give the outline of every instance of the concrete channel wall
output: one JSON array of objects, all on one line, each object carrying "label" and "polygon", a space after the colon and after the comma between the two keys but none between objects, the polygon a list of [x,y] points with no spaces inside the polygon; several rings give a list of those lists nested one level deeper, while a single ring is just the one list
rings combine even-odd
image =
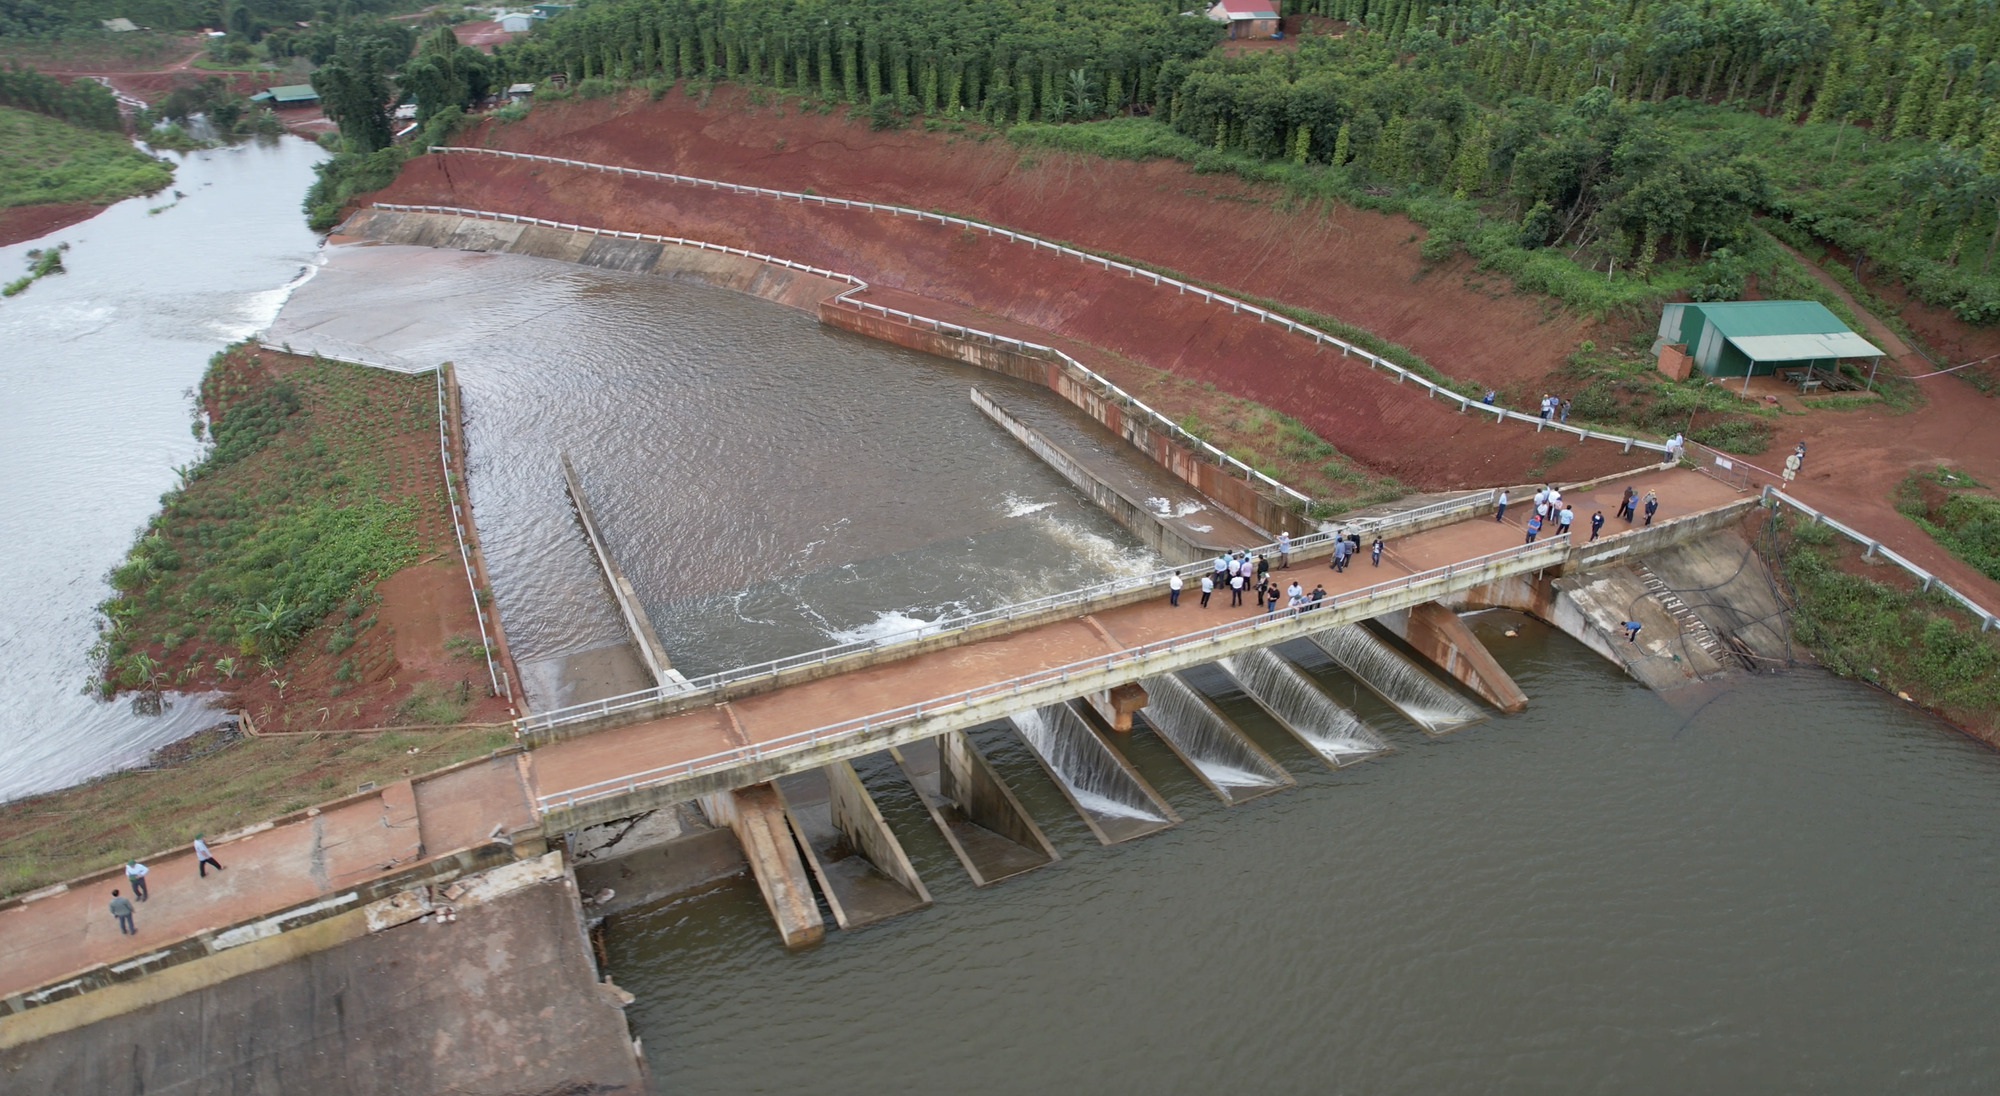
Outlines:
[{"label": "concrete channel wall", "polygon": [[1000,406],[975,387],[970,397],[977,408],[1095,502],[1113,518],[1161,556],[1173,564],[1187,564],[1211,557],[1225,546],[1193,542],[1164,522],[1140,500],[1132,499],[1088,469],[1059,446]]},{"label": "concrete channel wall", "polygon": [[644,240],[623,239],[534,225],[430,213],[414,213],[372,208],[356,212],[339,230],[344,235],[383,243],[524,255],[635,273],[645,273],[685,282],[735,290],[803,311],[815,311],[820,301],[850,288],[848,283],[729,254]]},{"label": "concrete channel wall", "polygon": [[1313,530],[1314,524],[1283,500],[1235,476],[1150,427],[1141,417],[1124,414],[1124,408],[1055,356],[1042,356],[999,344],[989,344],[943,331],[927,329],[896,317],[872,314],[842,300],[827,300],[817,310],[823,323],[873,338],[966,363],[1046,387],[1124,439],[1176,476],[1252,527],[1273,535],[1281,531],[1299,535]]},{"label": "concrete channel wall", "polygon": [[656,685],[670,687],[682,680],[674,670],[649,618],[634,589],[619,567],[599,529],[592,510],[566,451],[559,456],[569,495],[576,508],[580,522],[632,639]]}]

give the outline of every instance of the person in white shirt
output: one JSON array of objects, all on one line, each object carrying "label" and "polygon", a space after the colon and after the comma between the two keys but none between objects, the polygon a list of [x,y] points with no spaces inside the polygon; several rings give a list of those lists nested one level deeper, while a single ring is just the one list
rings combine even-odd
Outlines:
[{"label": "person in white shirt", "polygon": [[1178,607],[1179,597],[1183,587],[1183,582],[1179,572],[1173,572],[1170,577],[1168,584],[1169,590],[1169,600],[1170,606]]},{"label": "person in white shirt", "polygon": [[138,902],[145,902],[148,897],[148,890],[146,880],[149,870],[144,864],[128,859],[125,866],[125,871],[134,896]]},{"label": "person in white shirt", "polygon": [[201,877],[205,878],[207,867],[214,866],[218,871],[222,871],[223,867],[214,857],[202,834],[197,834],[193,842],[193,849],[197,857]]},{"label": "person in white shirt", "polygon": [[1291,549],[1291,539],[1288,532],[1281,532],[1277,538],[1277,547],[1281,558],[1280,569],[1288,569]]}]

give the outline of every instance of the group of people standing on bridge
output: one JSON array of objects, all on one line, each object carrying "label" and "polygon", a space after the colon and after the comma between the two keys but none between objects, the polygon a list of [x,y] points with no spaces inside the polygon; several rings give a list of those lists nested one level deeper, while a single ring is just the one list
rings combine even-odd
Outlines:
[{"label": "group of people standing on bridge", "polygon": [[[1544,484],[1533,497],[1533,510],[1527,519],[1525,543],[1534,544],[1541,534],[1552,529],[1554,535],[1569,537],[1576,517],[1575,509],[1565,500],[1560,490]],[[1642,501],[1636,489],[1628,484],[1615,515],[1630,525],[1642,510],[1645,524],[1650,526],[1659,507],[1658,497],[1652,489],[1647,490]],[[1600,537],[1606,518],[1600,509],[1591,514],[1589,542],[1594,542]],[[1504,488],[1498,492],[1495,508],[1495,522],[1503,522],[1509,503],[1509,493]]]}]

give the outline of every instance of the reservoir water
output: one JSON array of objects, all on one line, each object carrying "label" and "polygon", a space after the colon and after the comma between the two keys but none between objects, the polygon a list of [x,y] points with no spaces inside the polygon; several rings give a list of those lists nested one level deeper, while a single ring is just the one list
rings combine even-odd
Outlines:
[{"label": "reservoir water", "polygon": [[149,749],[198,729],[217,718],[201,698],[177,696],[161,716],[136,715],[126,701],[103,703],[83,695],[97,623],[95,607],[111,593],[104,579],[175,482],[174,467],[196,458],[201,448],[191,432],[192,392],[213,352],[271,322],[291,285],[315,263],[319,240],[304,225],[298,203],[323,152],[307,141],[287,138],[180,155],[173,190],[119,202],[94,218],[41,239],[0,249],[0,281],[24,271],[27,250],[68,241],[64,274],[44,278],[0,308],[0,512],[7,513],[0,577],[0,800],[73,782],[143,758]]}]

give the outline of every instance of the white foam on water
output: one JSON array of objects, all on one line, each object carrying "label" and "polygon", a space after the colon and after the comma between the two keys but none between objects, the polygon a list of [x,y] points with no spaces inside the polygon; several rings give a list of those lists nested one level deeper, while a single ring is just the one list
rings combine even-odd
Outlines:
[{"label": "white foam on water", "polygon": [[1194,762],[1203,774],[1216,784],[1225,787],[1270,787],[1277,783],[1268,776],[1248,770],[1204,759]]},{"label": "white foam on water", "polygon": [[1052,538],[1096,569],[1113,577],[1128,577],[1151,573],[1163,563],[1157,554],[1142,546],[1126,547],[1109,538],[1067,521],[1052,516],[1045,519]]},{"label": "white foam on water", "polygon": [[942,622],[951,614],[941,612],[936,618],[929,620],[898,610],[876,612],[874,621],[847,629],[827,630],[827,636],[835,644],[874,642],[878,643],[894,639],[905,639],[940,631]]},{"label": "white foam on water", "polygon": [[1009,518],[1028,516],[1051,508],[1057,505],[1057,501],[1034,501],[1018,496],[1010,494],[1004,497],[1004,514]]},{"label": "white foam on water", "polygon": [[1066,782],[1079,808],[1095,816],[1161,821],[1165,820],[1157,813],[1141,810]]}]

